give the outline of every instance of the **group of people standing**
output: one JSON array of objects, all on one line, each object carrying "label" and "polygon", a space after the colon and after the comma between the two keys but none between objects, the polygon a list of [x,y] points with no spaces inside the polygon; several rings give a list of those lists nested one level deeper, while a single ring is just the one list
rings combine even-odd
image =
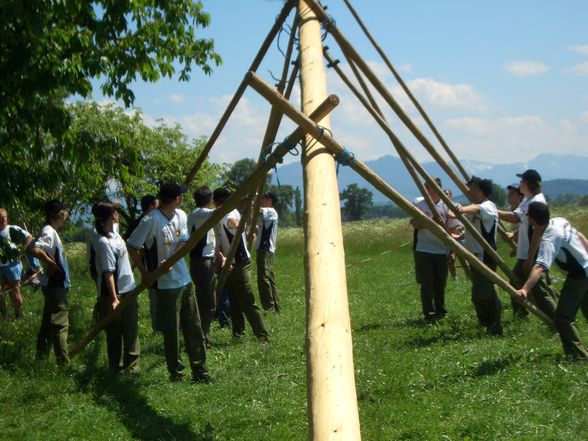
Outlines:
[{"label": "group of people standing", "polygon": [[[428,217],[434,219],[448,230],[456,240],[463,241],[464,246],[491,270],[495,272],[497,264],[473,235],[467,230],[463,233],[455,231],[455,221],[458,214],[464,215],[492,249],[497,250],[496,237],[500,219],[515,224],[519,229],[509,234],[516,242],[516,261],[513,271],[516,278],[509,282],[517,289],[519,299],[511,299],[514,318],[524,318],[529,314],[520,300],[527,299],[555,323],[567,358],[572,361],[588,361],[588,352],[581,342],[578,331],[574,324],[578,309],[588,318],[588,240],[563,217],[551,218],[546,199],[541,191],[542,183],[540,174],[536,170],[530,169],[518,175],[520,183],[507,186],[510,210],[499,210],[490,199],[493,188],[493,181],[473,176],[467,183],[468,196],[472,203],[467,205],[454,204],[456,213],[450,211],[433,186],[425,182],[425,188],[437,212],[432,213],[424,197],[415,199],[415,205]],[[420,287],[422,310],[425,321],[442,319],[447,313],[445,306],[445,289],[448,273],[447,256],[449,252],[444,242],[427,229],[419,219],[413,217],[411,224],[414,230],[414,253],[416,280]],[[471,298],[479,322],[490,335],[503,335],[501,316],[502,305],[497,295],[494,283],[472,265],[471,270]],[[561,293],[557,293],[550,284],[548,273],[554,262],[567,274]],[[440,180],[436,179],[437,187],[441,186]]]},{"label": "group of people standing", "polygon": [[[123,310],[106,328],[108,365],[114,372],[138,374],[140,349],[138,327],[138,304],[133,291],[136,287],[133,266],[138,270],[145,284],[149,286],[150,308],[153,329],[162,332],[167,370],[172,381],[181,381],[185,375],[185,368],[180,355],[180,334],[182,334],[193,383],[212,383],[213,379],[206,365],[206,349],[211,343],[211,326],[218,301],[215,294],[215,275],[223,265],[230,265],[226,284],[230,301],[230,314],[233,337],[238,340],[245,335],[245,318],[258,340],[265,342],[270,340],[261,310],[256,304],[251,283],[251,257],[245,234],[236,235],[240,217],[239,210],[232,210],[194,246],[190,253],[189,268],[183,258],[174,263],[168,271],[154,280],[152,273],[187,242],[191,233],[198,229],[232,194],[225,188],[218,188],[213,192],[205,185],[194,190],[196,209],[188,215],[180,209],[187,187],[171,182],[161,184],[158,196],[145,196],[141,202],[143,212],[139,220],[131,224],[123,240],[118,230],[120,208],[117,203],[107,200],[98,201],[92,207],[94,226],[87,239],[89,269],[97,290],[96,310],[102,319],[125,303]],[[18,267],[21,248],[45,264],[41,280],[44,298],[43,318],[37,341],[38,356],[48,355],[52,343],[58,364],[65,365],[69,363],[67,343],[68,319],[67,293],[70,283],[68,265],[58,232],[67,220],[69,212],[61,202],[54,200],[45,205],[46,223],[35,238],[21,228],[7,225],[7,212],[0,208],[0,280],[3,288],[10,283],[19,286],[20,276],[13,267]],[[258,284],[262,306],[267,311],[281,311],[273,271],[273,257],[276,247],[278,216],[274,206],[278,202],[274,193],[268,192],[262,197],[256,243],[257,255]],[[236,254],[231,262],[225,260],[234,241],[239,241]],[[14,307],[22,314],[22,301],[13,296]]]}]

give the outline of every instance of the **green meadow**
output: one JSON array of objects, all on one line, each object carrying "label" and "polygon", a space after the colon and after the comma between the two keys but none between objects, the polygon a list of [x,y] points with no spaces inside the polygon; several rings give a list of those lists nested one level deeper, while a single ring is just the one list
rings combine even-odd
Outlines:
[{"label": "green meadow", "polygon": [[[363,440],[569,440],[588,441],[588,366],[571,364],[564,360],[558,336],[533,316],[527,321],[513,321],[509,299],[502,291],[504,337],[488,337],[477,323],[469,297],[470,287],[461,270],[457,281],[448,280],[446,297],[449,314],[444,320],[428,325],[420,320],[419,289],[415,283],[408,220],[367,221],[344,224],[349,304],[353,334],[355,376]],[[73,359],[71,368],[62,372],[54,364],[53,355],[48,361],[36,362],[34,348],[42,308],[42,293],[25,288],[25,320],[0,323],[0,440],[302,440],[307,439],[305,339],[305,303],[302,229],[281,229],[275,268],[283,305],[281,315],[266,315],[271,341],[270,345],[259,344],[250,334],[242,341],[233,343],[229,329],[213,327],[214,347],[208,351],[208,366],[217,383],[211,386],[168,382],[160,335],[151,332],[147,294],[140,295],[141,376],[114,376],[107,371],[104,335],[100,336]],[[74,346],[90,330],[95,291],[86,271],[84,245],[76,243],[67,246],[73,281],[70,297],[70,346]],[[587,233],[588,211],[573,207],[560,212]],[[580,314],[577,322],[584,341],[588,344],[588,325]],[[562,275],[555,270],[552,275],[556,285],[562,283]]]}]

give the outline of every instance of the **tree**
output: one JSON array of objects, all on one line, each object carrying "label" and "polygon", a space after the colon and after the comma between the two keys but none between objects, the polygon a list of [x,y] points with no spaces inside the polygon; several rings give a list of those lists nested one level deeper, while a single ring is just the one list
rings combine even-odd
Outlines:
[{"label": "tree", "polygon": [[[187,81],[194,66],[198,66],[207,74],[222,61],[215,52],[212,39],[197,38],[195,30],[208,26],[211,17],[202,10],[202,3],[189,0],[136,1],[132,2],[100,0],[89,1],[79,0],[58,1],[41,0],[37,1],[0,2],[0,141],[0,176],[9,181],[11,190],[20,196],[25,192],[46,193],[44,186],[55,188],[75,169],[79,174],[85,165],[91,174],[94,162],[117,148],[116,140],[99,140],[69,132],[75,117],[65,103],[67,97],[76,94],[84,98],[91,96],[93,79],[102,78],[101,90],[104,94],[122,100],[128,107],[135,99],[130,85],[138,79],[153,82],[164,76],[170,77],[177,72],[180,80]],[[52,170],[52,174],[37,173],[37,164],[41,169]],[[96,145],[106,150],[95,150]],[[63,187],[67,193],[73,189]]]},{"label": "tree", "polygon": [[302,204],[302,199],[301,192],[299,187],[296,187],[294,194],[295,217],[296,226],[302,226],[303,219]]},{"label": "tree", "polygon": [[[30,182],[29,191],[18,192],[15,196],[25,218],[40,221],[40,209],[45,200],[58,197],[79,214],[83,215],[93,200],[107,197],[122,200],[123,223],[137,218],[139,198],[148,193],[156,194],[159,182],[168,180],[183,181],[205,142],[203,138],[191,140],[181,132],[179,126],[169,127],[161,122],[153,128],[145,125],[140,110],[127,115],[122,108],[113,105],[103,106],[88,102],[80,102],[67,107],[72,119],[68,133],[71,142],[82,146],[76,155],[68,155],[56,144],[49,142],[43,147],[47,154],[34,163],[34,173],[22,174],[20,182]],[[205,162],[196,177],[196,184],[213,182],[219,171],[219,167]],[[14,201],[1,201],[7,206],[13,206]],[[191,206],[191,197],[186,198],[187,208]]]},{"label": "tree", "polygon": [[345,201],[343,207],[343,218],[350,221],[362,220],[370,212],[373,206],[373,195],[371,191],[367,189],[358,187],[358,184],[353,183],[348,185],[346,189],[340,194],[341,201]]},{"label": "tree", "polygon": [[492,202],[494,202],[497,207],[503,207],[506,205],[506,201],[507,197],[506,192],[502,187],[495,183],[493,183],[492,186],[492,193],[489,198]]}]

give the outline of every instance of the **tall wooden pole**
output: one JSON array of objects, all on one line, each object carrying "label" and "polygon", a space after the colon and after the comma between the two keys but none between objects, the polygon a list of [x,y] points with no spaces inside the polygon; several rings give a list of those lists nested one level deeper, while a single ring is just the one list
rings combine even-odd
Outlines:
[{"label": "tall wooden pole", "polygon": [[[319,141],[307,135],[305,148],[302,159],[305,195],[305,248],[307,315],[307,393],[309,428],[309,440],[357,440],[361,439],[354,376],[351,331],[346,284],[343,240],[341,227],[340,204],[334,158]],[[300,28],[300,74],[303,114],[309,114],[327,96],[326,79],[322,50],[320,24],[304,0],[299,1]],[[329,119],[325,118],[319,124],[325,128],[329,128]]]}]

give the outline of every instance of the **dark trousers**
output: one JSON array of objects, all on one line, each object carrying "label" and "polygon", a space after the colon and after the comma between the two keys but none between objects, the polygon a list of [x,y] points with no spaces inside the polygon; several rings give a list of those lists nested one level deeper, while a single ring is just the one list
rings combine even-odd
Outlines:
[{"label": "dark trousers", "polygon": [[[471,266],[472,283],[471,296],[471,300],[474,305],[479,323],[487,328],[489,333],[501,333],[501,303],[498,297],[493,283],[473,266]],[[489,264],[488,266],[492,271],[496,271],[496,264]]]},{"label": "dark trousers", "polygon": [[[543,274],[541,278],[534,287],[529,294],[529,300],[539,309],[552,319],[554,319],[557,303],[555,294],[548,284],[547,274]],[[520,282],[519,283],[511,281],[512,286],[518,289],[520,289],[528,277],[528,273],[524,272],[523,267],[525,260],[518,259],[512,272],[517,276]],[[513,315],[516,317],[525,317],[530,313],[518,302],[511,298],[511,303],[513,310]]]},{"label": "dark trousers", "polygon": [[[109,368],[114,371],[129,372],[139,372],[139,363],[140,347],[138,331],[138,306],[136,298],[131,301],[117,318],[111,321],[106,330],[108,362]],[[101,320],[111,312],[111,301],[109,297],[99,297],[98,302],[101,316]]]},{"label": "dark trousers", "polygon": [[158,328],[163,334],[165,357],[168,371],[172,377],[183,377],[183,364],[180,358],[179,334],[181,329],[184,339],[185,350],[188,355],[193,376],[198,376],[207,371],[206,364],[206,355],[203,335],[192,282],[183,287],[174,289],[157,289],[157,322]]},{"label": "dark trousers", "polygon": [[416,281],[420,284],[420,290],[422,307],[422,311],[425,319],[435,316],[440,317],[444,316],[447,312],[445,308],[445,288],[448,274],[447,259],[446,254],[434,254],[414,251]]},{"label": "dark trousers", "polygon": [[578,279],[574,279],[567,277],[564,283],[555,313],[554,321],[560,337],[565,354],[571,360],[588,360],[588,352],[581,342],[578,331],[574,324],[578,310],[588,294],[588,278]]},{"label": "dark trousers", "polygon": [[257,282],[261,305],[264,310],[270,310],[272,309],[279,313],[281,308],[279,302],[279,296],[276,288],[275,277],[273,271],[274,253],[264,250],[259,249],[256,256],[257,270]]},{"label": "dark trousers", "polygon": [[229,293],[231,305],[231,321],[233,336],[238,337],[244,335],[245,328],[244,315],[253,330],[254,335],[258,338],[262,339],[266,339],[268,335],[262,315],[258,307],[255,303],[254,296],[250,281],[251,262],[247,260],[234,264],[229,274],[227,280],[229,287]]},{"label": "dark trousers", "polygon": [[64,365],[69,364],[69,355],[67,343],[68,331],[69,324],[68,317],[68,288],[43,286],[42,290],[44,298],[43,312],[40,329],[37,338],[37,344],[36,348],[38,356],[45,357],[49,355],[51,344],[53,347],[58,365]]},{"label": "dark trousers", "polygon": [[215,287],[215,268],[213,259],[202,259],[190,258],[190,274],[195,286],[196,296],[202,329],[206,343],[210,341],[210,331],[211,323],[215,315],[216,310]]}]

